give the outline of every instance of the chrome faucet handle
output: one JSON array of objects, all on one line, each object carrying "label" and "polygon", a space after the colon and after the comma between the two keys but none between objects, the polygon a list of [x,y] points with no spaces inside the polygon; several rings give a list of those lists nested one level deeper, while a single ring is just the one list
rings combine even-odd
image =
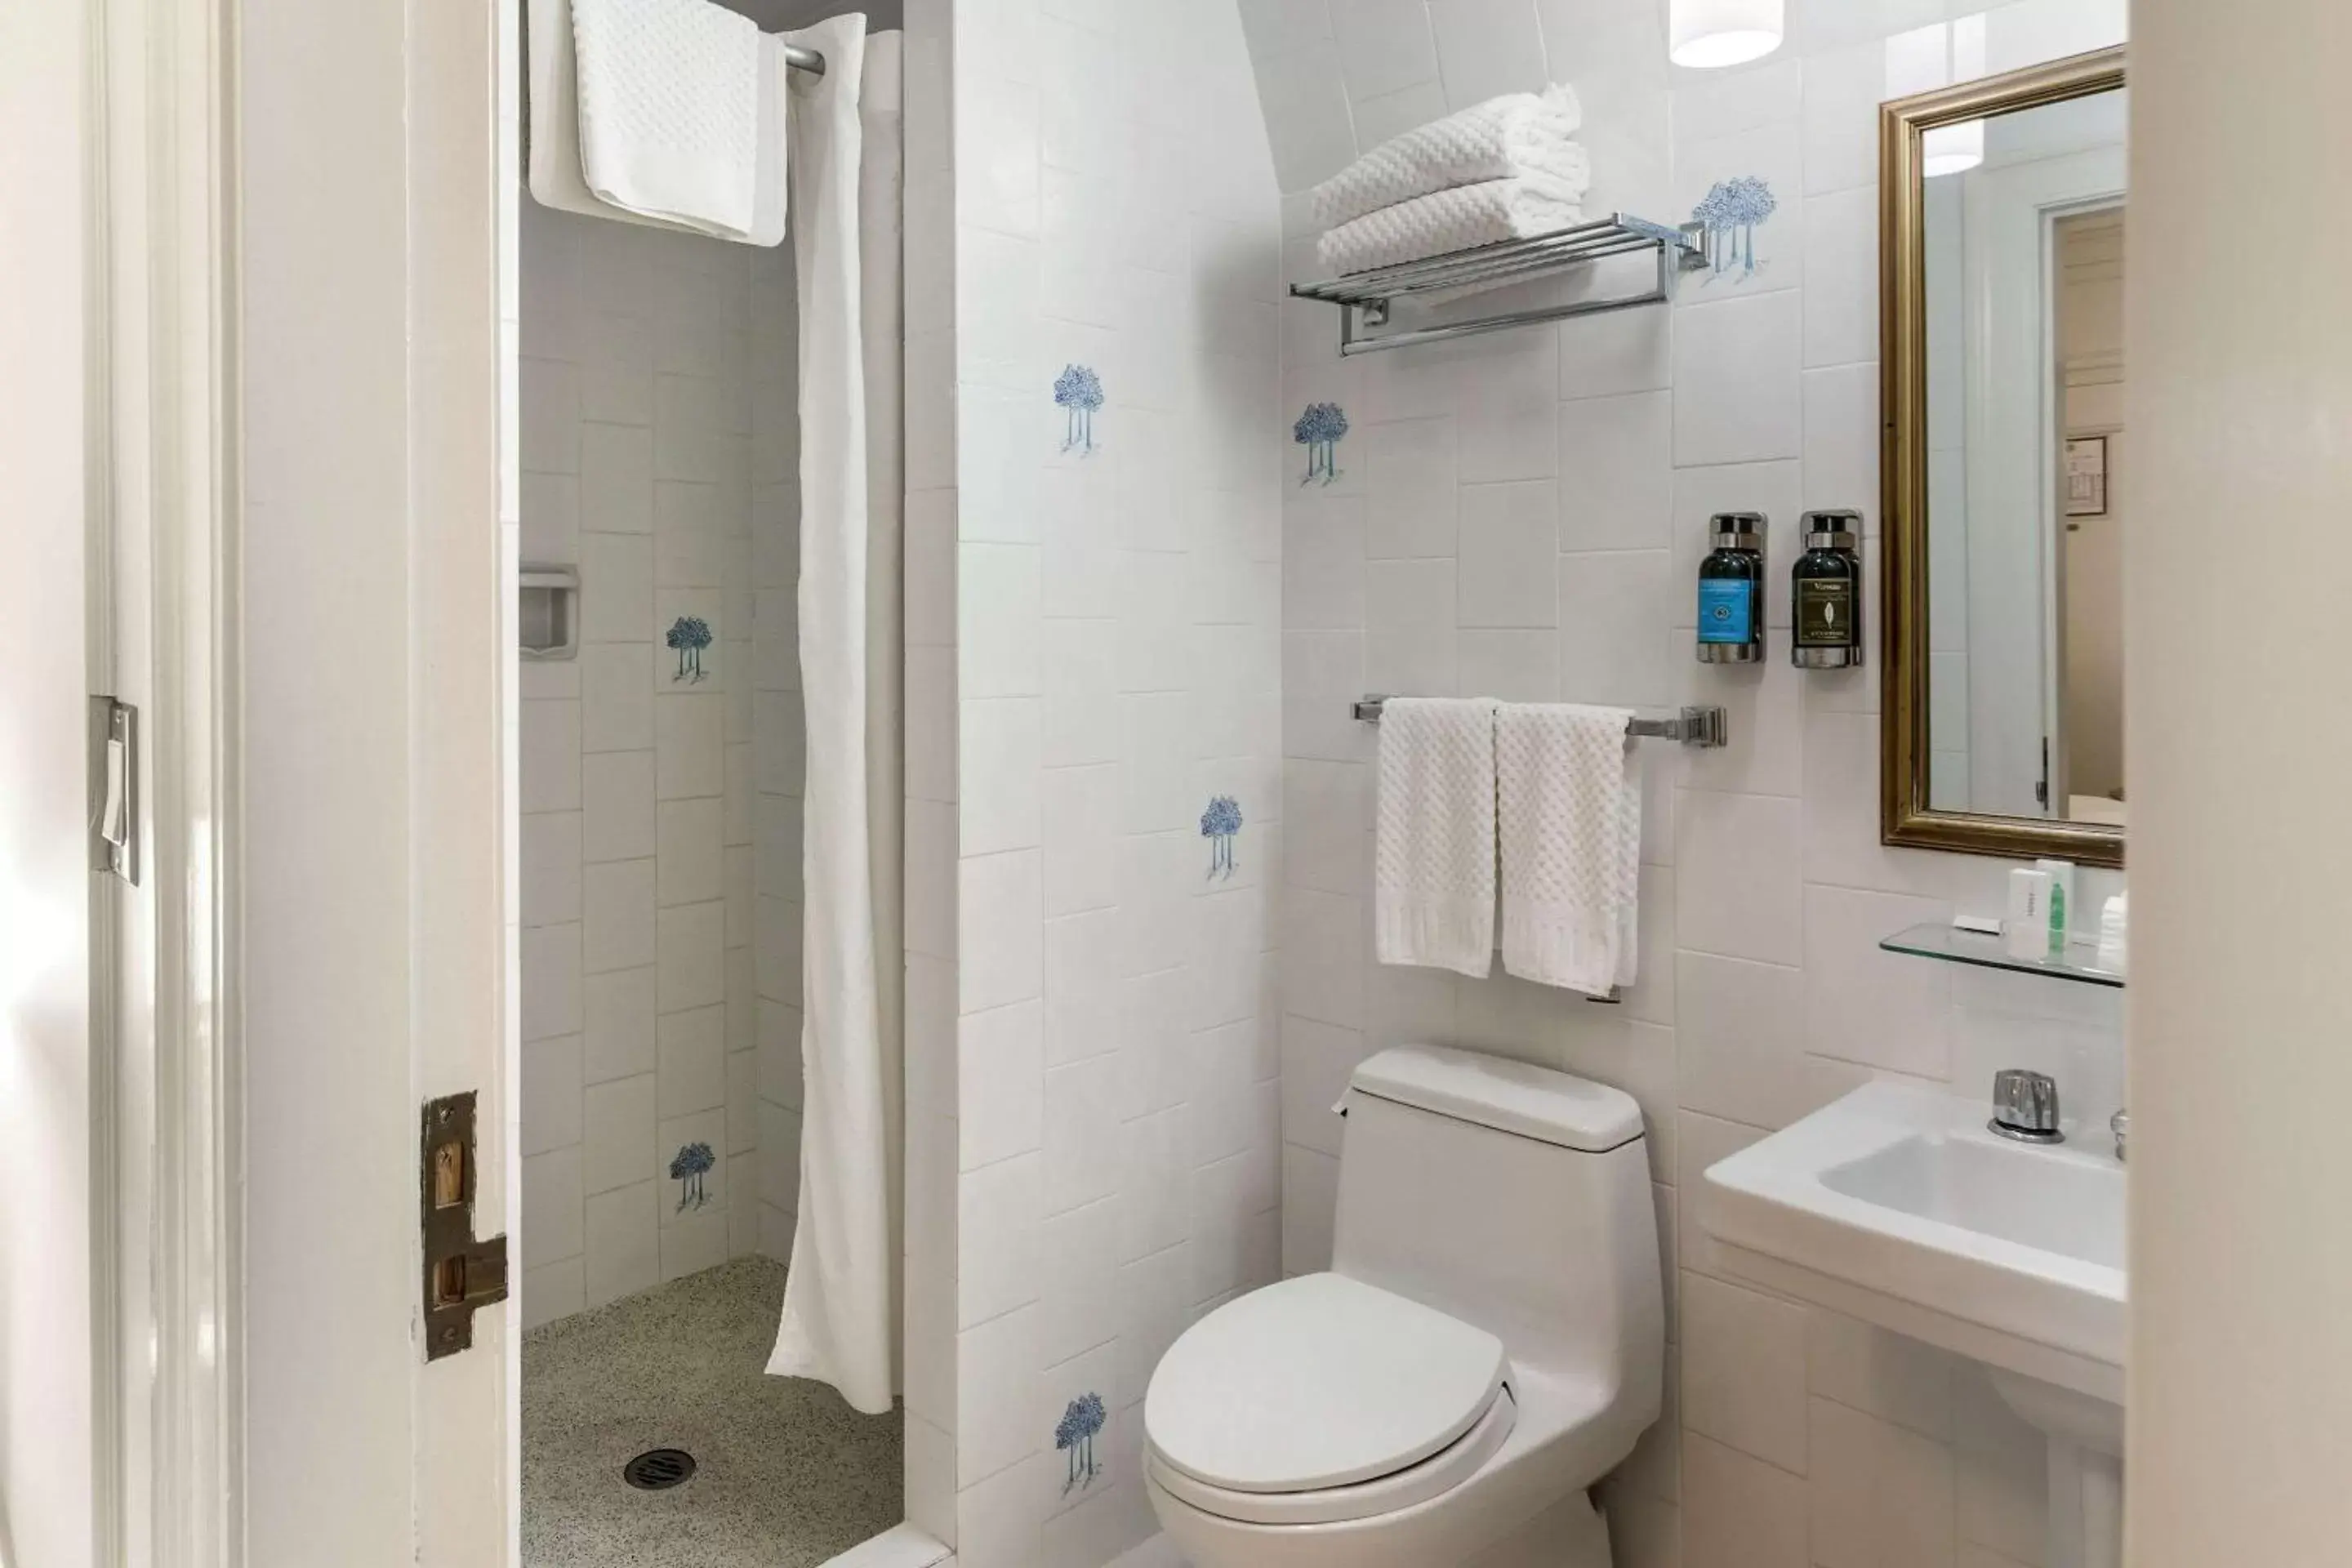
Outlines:
[{"label": "chrome faucet handle", "polygon": [[2110,1119],[2109,1126],[2115,1141],[2115,1153],[2118,1162],[2126,1162],[2129,1122],[2128,1109],[2120,1109]]},{"label": "chrome faucet handle", "polygon": [[2030,1069],[2010,1068],[1996,1073],[1993,1089],[1993,1114],[1988,1125],[1991,1132],[2018,1141],[2052,1145],[2064,1141],[2060,1126],[2060,1099],[2057,1086],[2051,1077]]}]

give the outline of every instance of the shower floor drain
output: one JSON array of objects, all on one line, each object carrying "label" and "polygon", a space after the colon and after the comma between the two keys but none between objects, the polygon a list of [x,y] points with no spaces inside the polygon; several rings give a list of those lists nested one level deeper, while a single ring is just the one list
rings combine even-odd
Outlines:
[{"label": "shower floor drain", "polygon": [[657,1490],[674,1488],[689,1479],[696,1471],[697,1462],[689,1453],[676,1448],[657,1448],[636,1456],[623,1468],[623,1478],[632,1487],[639,1489]]}]

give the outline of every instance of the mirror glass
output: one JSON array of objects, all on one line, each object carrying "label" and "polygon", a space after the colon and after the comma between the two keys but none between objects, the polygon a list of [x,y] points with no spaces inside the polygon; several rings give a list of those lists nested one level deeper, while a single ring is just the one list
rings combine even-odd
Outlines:
[{"label": "mirror glass", "polygon": [[2117,477],[2131,450],[2123,421],[2126,89],[2120,89],[1927,131],[1921,150],[1924,189],[1921,237],[1926,306],[1929,805],[1935,810],[2121,825],[2127,808],[2122,747],[2121,557],[2128,524],[2118,503]]}]

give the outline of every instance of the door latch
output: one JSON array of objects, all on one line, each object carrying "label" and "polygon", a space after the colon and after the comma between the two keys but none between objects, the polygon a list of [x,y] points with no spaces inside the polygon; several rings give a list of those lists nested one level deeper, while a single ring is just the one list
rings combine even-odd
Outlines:
[{"label": "door latch", "polygon": [[478,1242],[475,1236],[475,1205],[477,1190],[477,1093],[470,1091],[428,1101],[424,1108],[421,1143],[421,1226],[423,1240],[423,1302],[427,1362],[471,1348],[475,1310],[505,1300],[509,1292],[508,1243],[504,1235]]},{"label": "door latch", "polygon": [[140,883],[138,710],[108,695],[89,698],[92,868],[112,874],[135,886]]}]

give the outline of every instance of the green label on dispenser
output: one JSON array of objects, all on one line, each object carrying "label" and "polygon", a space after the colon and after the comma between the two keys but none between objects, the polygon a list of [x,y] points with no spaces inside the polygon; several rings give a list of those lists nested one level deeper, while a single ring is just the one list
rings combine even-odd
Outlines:
[{"label": "green label on dispenser", "polygon": [[1801,579],[1796,593],[1794,640],[1797,647],[1851,647],[1858,642],[1852,584],[1840,578]]},{"label": "green label on dispenser", "polygon": [[1697,638],[1700,643],[1745,644],[1752,640],[1755,584],[1742,579],[1709,578],[1699,581]]}]

